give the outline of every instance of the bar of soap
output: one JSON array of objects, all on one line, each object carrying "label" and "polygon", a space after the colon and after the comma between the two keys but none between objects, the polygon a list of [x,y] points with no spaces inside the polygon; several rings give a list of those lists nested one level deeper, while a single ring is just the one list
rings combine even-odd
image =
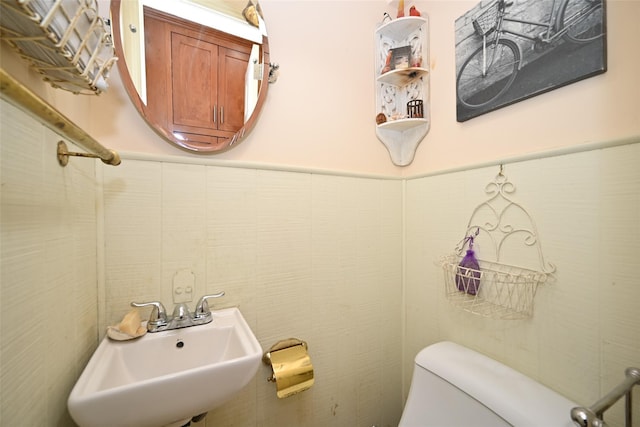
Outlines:
[{"label": "bar of soap", "polygon": [[141,325],[141,320],[138,310],[132,310],[123,317],[123,319],[118,326],[118,329],[122,332],[127,334],[133,336],[139,335],[138,331]]}]

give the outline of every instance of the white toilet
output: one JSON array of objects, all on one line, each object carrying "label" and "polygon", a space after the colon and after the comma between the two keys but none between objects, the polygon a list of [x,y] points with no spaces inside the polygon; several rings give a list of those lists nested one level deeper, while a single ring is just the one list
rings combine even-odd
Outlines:
[{"label": "white toilet", "polygon": [[496,361],[467,348],[451,342],[440,342],[424,349],[416,356],[413,376],[409,394],[400,423],[398,427],[496,427],[505,426],[528,427],[574,427],[570,413],[571,409],[579,405],[567,399],[530,378]]}]

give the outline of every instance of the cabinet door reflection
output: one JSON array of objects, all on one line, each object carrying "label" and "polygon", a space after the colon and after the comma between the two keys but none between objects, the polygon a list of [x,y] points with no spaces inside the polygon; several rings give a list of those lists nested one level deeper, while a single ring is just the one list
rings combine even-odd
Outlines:
[{"label": "cabinet door reflection", "polygon": [[[169,142],[193,151],[209,152],[225,150],[239,141],[253,126],[266,97],[268,74],[268,42],[264,30],[264,22],[257,28],[245,22],[240,29],[232,29],[233,34],[209,27],[189,19],[147,6],[142,7],[142,18],[126,16],[120,6],[129,3],[113,0],[111,13],[116,17],[118,11],[123,12],[113,23],[116,50],[121,58],[119,68],[126,88],[135,105],[150,125]],[[137,34],[138,42],[130,40],[130,33]],[[144,61],[135,61],[136,55],[144,57]],[[128,63],[138,64],[135,71]]]}]

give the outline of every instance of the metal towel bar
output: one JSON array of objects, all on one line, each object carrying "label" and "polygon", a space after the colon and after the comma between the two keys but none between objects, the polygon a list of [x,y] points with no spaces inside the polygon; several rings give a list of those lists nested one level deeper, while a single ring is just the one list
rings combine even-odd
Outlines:
[{"label": "metal towel bar", "polygon": [[617,386],[606,395],[600,399],[589,408],[579,407],[573,408],[571,411],[572,420],[581,427],[607,427],[603,419],[603,413],[615,403],[623,396],[625,396],[625,427],[632,427],[632,390],[634,386],[640,384],[640,369],[631,367],[625,370],[626,379]]},{"label": "metal towel bar", "polygon": [[[37,118],[46,126],[55,132],[82,147],[102,160],[103,163],[116,166],[121,162],[118,153],[103,146],[79,127],[33,92],[12,77],[0,67],[0,97],[10,103]],[[68,153],[65,146],[62,152],[59,145],[58,156],[71,155],[78,155],[81,153]]]}]

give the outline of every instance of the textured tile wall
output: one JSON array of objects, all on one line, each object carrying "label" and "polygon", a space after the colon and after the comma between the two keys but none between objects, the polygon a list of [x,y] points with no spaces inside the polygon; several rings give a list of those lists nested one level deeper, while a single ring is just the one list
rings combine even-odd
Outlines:
[{"label": "textured tile wall", "polygon": [[[0,333],[0,425],[73,425],[66,412],[66,398],[108,324],[118,322],[133,300],[159,299],[171,305],[174,283],[192,283],[195,296],[223,289],[228,293],[220,306],[239,305],[265,350],[278,339],[295,336],[308,340],[318,380],[311,391],[279,401],[264,366],[249,387],[223,409],[212,412],[206,421],[212,426],[394,426],[398,421],[402,404],[401,379],[404,370],[404,393],[408,388],[415,353],[424,346],[443,339],[452,339],[501,360],[582,404],[590,404],[620,381],[624,367],[640,364],[637,270],[640,235],[640,146],[634,145],[508,165],[505,172],[517,188],[516,197],[529,209],[537,223],[546,259],[558,265],[557,282],[539,290],[533,320],[507,322],[475,317],[449,306],[442,293],[442,274],[435,262],[459,241],[472,209],[487,198],[482,190],[498,171],[492,168],[407,180],[404,219],[407,245],[403,248],[402,182],[398,181],[128,160],[116,168],[99,165],[97,183],[94,161],[74,159],[67,168],[59,168],[54,156],[56,136],[2,102],[0,161]],[[611,410],[610,425],[622,425],[619,404]],[[405,289],[401,287],[403,250],[406,254]],[[104,257],[105,282],[96,270]],[[636,397],[634,417],[640,417]]]},{"label": "textured tile wall", "polygon": [[0,145],[0,355],[0,426],[57,426],[73,425],[66,409],[66,401],[73,385],[97,345],[98,339],[97,320],[96,189],[94,160],[72,159],[66,168],[59,167],[56,158],[56,143],[60,138],[2,100],[0,104],[0,125],[2,141]]},{"label": "textured tile wall", "polygon": [[226,296],[216,304],[220,307],[238,305],[265,350],[282,338],[297,337],[308,342],[317,381],[310,390],[283,400],[276,399],[274,384],[267,383],[268,367],[262,365],[254,381],[234,401],[207,416],[207,425],[270,426],[395,426],[399,420],[402,403],[401,384],[401,355],[402,183],[397,181],[236,168],[126,160],[117,168],[103,168],[105,248],[105,315],[100,330],[117,321],[128,311],[130,301],[159,300],[172,307],[174,281],[186,280],[194,285],[194,298],[224,289]]},{"label": "textured tile wall", "polygon": [[[505,173],[516,188],[514,199],[525,206],[536,222],[545,259],[557,265],[556,282],[541,287],[536,295],[533,319],[510,321],[489,319],[469,314],[451,306],[444,296],[443,273],[437,263],[440,256],[451,253],[464,234],[473,209],[488,198],[483,189],[498,173],[497,167],[479,169],[407,181],[406,224],[407,242],[405,320],[406,329],[404,362],[405,393],[412,373],[412,358],[424,346],[442,340],[452,340],[489,355],[519,370],[583,405],[590,405],[623,379],[626,366],[640,366],[640,289],[638,278],[640,241],[640,144],[619,147],[506,165]],[[609,425],[622,425],[622,404],[618,404],[606,414]],[[634,417],[640,416],[640,400],[636,396],[634,404]]]}]

